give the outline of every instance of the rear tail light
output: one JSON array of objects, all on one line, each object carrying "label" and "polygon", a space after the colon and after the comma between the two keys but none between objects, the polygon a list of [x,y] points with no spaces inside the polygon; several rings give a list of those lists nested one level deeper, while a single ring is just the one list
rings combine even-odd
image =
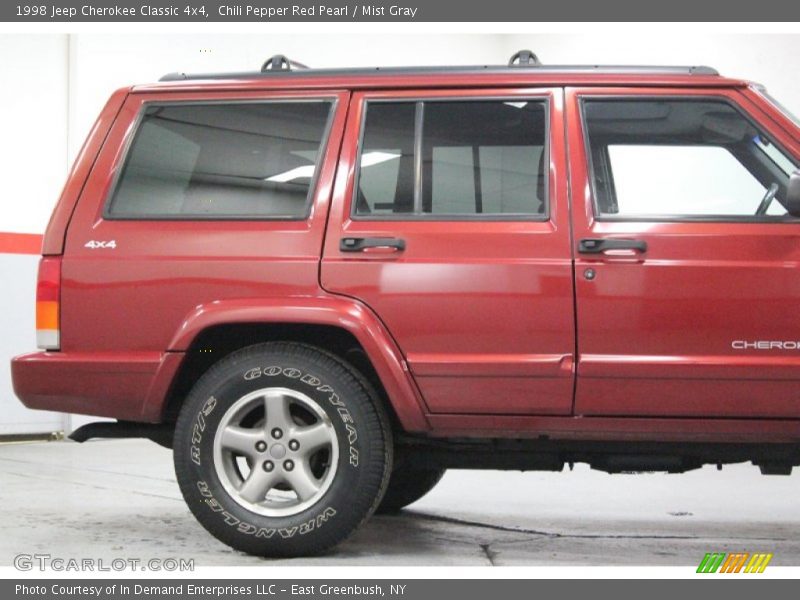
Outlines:
[{"label": "rear tail light", "polygon": [[41,350],[58,350],[60,346],[60,297],[61,275],[61,258],[43,257],[39,265],[36,295],[36,323],[37,345]]}]

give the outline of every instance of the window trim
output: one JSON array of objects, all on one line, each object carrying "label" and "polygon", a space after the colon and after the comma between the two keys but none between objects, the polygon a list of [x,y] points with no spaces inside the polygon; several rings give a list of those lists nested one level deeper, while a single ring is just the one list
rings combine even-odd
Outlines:
[{"label": "window trim", "polygon": [[592,156],[585,108],[587,101],[626,101],[631,102],[649,100],[698,102],[711,101],[727,104],[747,121],[766,139],[783,153],[794,160],[794,156],[768,132],[742,107],[727,96],[710,94],[706,95],[632,94],[590,94],[578,94],[582,137],[587,173],[591,193],[593,216],[596,221],[614,223],[645,223],[649,222],[680,223],[713,223],[796,224],[800,223],[800,218],[789,215],[703,215],[657,214],[641,216],[616,216],[600,212],[597,199],[595,168]]},{"label": "window trim", "polygon": [[[212,100],[183,100],[179,101],[157,100],[142,102],[123,147],[122,158],[118,164],[113,180],[103,202],[102,219],[106,221],[156,221],[205,222],[210,221],[233,222],[240,221],[247,222],[254,221],[299,222],[308,221],[311,215],[320,175],[328,148],[334,122],[338,107],[338,98],[334,96],[321,96],[319,97],[300,97],[272,98],[245,100],[228,99]],[[329,111],[321,139],[315,166],[314,176],[311,180],[302,215],[247,215],[213,214],[204,215],[189,213],[185,214],[163,215],[159,214],[123,215],[111,213],[111,206],[130,158],[133,144],[136,138],[147,110],[152,107],[232,105],[259,104],[279,104],[293,103],[301,104],[314,103],[329,104]]]},{"label": "window trim", "polygon": [[[353,189],[349,199],[350,204],[349,217],[352,221],[381,222],[411,221],[436,222],[548,222],[551,217],[551,197],[550,168],[552,147],[551,130],[551,106],[552,98],[549,93],[536,96],[523,95],[517,96],[460,96],[454,97],[440,96],[363,98],[357,149],[354,165]],[[544,212],[540,214],[534,213],[455,214],[451,215],[443,214],[436,215],[421,213],[422,189],[422,160],[421,147],[423,138],[425,103],[440,102],[522,102],[536,102],[544,105],[545,132],[544,163],[546,167],[544,198]],[[414,213],[378,215],[360,215],[356,213],[358,188],[361,174],[360,164],[363,151],[366,121],[369,104],[403,103],[416,105],[414,135],[414,161],[415,165],[414,180]]]}]

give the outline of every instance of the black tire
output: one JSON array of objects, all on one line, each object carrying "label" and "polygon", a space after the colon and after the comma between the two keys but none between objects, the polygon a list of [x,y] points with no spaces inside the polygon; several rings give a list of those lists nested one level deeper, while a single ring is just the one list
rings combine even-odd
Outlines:
[{"label": "black tire", "polygon": [[404,465],[396,468],[391,475],[388,487],[376,512],[380,514],[394,513],[422,498],[435,487],[445,474],[445,469],[430,469]]},{"label": "black tire", "polygon": [[[359,373],[337,357],[317,348],[296,343],[276,342],[247,347],[224,358],[203,375],[190,392],[179,415],[174,435],[174,464],[181,491],[192,513],[209,532],[223,542],[246,553],[268,557],[287,557],[319,554],[344,541],[374,512],[388,484],[392,463],[392,438],[389,420],[373,389]],[[328,475],[328,484],[319,488],[321,496],[303,509],[300,492],[296,492],[297,514],[258,514],[262,504],[248,506],[231,480],[237,472],[243,481],[254,475],[252,460],[244,470],[230,464],[237,460],[235,451],[227,450],[217,433],[222,422],[230,429],[231,416],[239,413],[228,410],[238,401],[276,388],[299,394],[314,403],[332,441],[328,458],[323,467]],[[278,440],[270,438],[267,409],[262,407],[263,416],[253,431],[264,431],[270,445],[263,455],[255,454],[255,464],[268,471],[267,464],[260,459],[274,452],[289,452],[286,446],[280,450]],[[270,502],[270,494],[287,489],[285,481],[268,490],[257,503]],[[287,403],[288,418],[297,421],[297,405]],[[274,468],[287,469],[283,454]],[[333,460],[333,442],[337,445],[338,460]]]}]

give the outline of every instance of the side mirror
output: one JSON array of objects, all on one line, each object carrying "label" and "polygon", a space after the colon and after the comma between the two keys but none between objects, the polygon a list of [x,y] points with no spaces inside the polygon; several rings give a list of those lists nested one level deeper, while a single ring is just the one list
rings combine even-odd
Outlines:
[{"label": "side mirror", "polygon": [[787,212],[794,217],[800,217],[800,170],[797,170],[791,175],[787,191],[786,204]]}]

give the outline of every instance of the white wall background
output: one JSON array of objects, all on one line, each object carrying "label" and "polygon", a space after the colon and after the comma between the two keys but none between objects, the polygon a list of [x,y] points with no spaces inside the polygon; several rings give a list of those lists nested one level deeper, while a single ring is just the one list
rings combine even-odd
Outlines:
[{"label": "white wall background", "polygon": [[[67,124],[68,90],[68,36],[31,36],[0,36],[0,128],[0,179],[3,183],[3,192],[0,196],[0,232],[42,233],[63,182],[68,167]],[[27,410],[12,396],[9,362],[11,356],[35,348],[34,315],[34,294],[37,259],[32,256],[0,254],[0,280],[3,290],[0,294],[0,434],[60,430],[67,423],[61,415]]]},{"label": "white wall background", "polygon": [[67,62],[68,36],[27,35],[23,36],[0,36],[0,100],[0,177],[4,184],[5,195],[0,198],[0,231],[41,233],[62,185],[68,165],[67,147],[68,73]]},{"label": "white wall background", "polygon": [[[375,66],[449,64],[503,64],[517,49],[530,48],[548,64],[708,64],[726,75],[752,79],[762,83],[793,112],[800,113],[800,79],[796,75],[796,65],[800,63],[800,35],[687,34],[676,27],[675,32],[652,31],[633,23],[624,35],[599,23],[594,34],[475,35],[471,34],[286,34],[254,35],[159,34],[0,35],[0,142],[0,173],[4,192],[0,197],[0,232],[43,232],[69,165],[98,113],[113,89],[135,83],[153,82],[167,72],[239,71],[257,69],[267,57],[280,52],[314,67]],[[0,303],[0,432],[71,427],[59,417],[23,410],[12,394],[7,366],[10,356],[33,349],[33,259],[0,254],[0,274],[5,285],[14,288]]]}]

